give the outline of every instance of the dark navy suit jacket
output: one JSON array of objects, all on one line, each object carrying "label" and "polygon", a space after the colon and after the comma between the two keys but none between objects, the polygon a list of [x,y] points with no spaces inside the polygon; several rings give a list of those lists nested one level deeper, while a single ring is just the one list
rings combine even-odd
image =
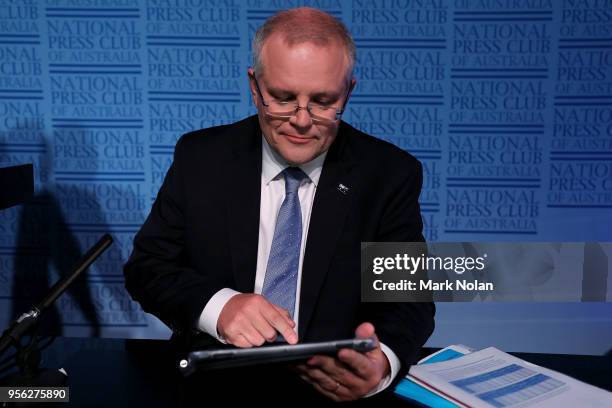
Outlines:
[{"label": "dark navy suit jacket", "polygon": [[[236,123],[188,133],[177,142],[173,163],[166,176],[150,214],[135,239],[133,252],[125,268],[126,288],[146,311],[156,315],[176,333],[190,336],[205,305],[218,290],[227,287],[243,292],[252,292],[256,273],[261,187],[261,132],[257,117],[253,116]],[[361,303],[360,298],[360,241],[422,241],[422,223],[418,201],[422,183],[422,166],[414,157],[389,143],[367,135],[342,122],[325,160],[314,200],[303,262],[299,320],[300,343],[353,337],[355,328],[364,321],[372,322],[381,341],[394,351],[402,363],[402,373],[419,358],[421,347],[433,331],[434,303]]]}]

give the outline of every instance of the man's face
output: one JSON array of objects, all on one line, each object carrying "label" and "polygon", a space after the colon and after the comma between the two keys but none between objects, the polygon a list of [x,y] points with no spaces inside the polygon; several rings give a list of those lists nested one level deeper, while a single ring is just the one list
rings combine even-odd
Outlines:
[{"label": "man's face", "polygon": [[[305,108],[309,102],[342,108],[349,90],[354,84],[355,80],[347,81],[349,61],[345,51],[340,44],[332,43],[326,47],[307,42],[290,46],[285,43],[280,35],[273,34],[265,42],[261,52],[261,57],[264,65],[263,72],[257,72],[257,79],[263,98],[267,102],[272,99],[296,103]],[[252,97],[258,109],[258,117],[263,134],[270,146],[282,156],[289,163],[299,165],[312,160],[327,150],[335,139],[340,121],[329,123],[314,122],[306,109],[300,109],[296,115],[288,119],[280,119],[267,115],[257,92],[252,69],[249,72]]]}]

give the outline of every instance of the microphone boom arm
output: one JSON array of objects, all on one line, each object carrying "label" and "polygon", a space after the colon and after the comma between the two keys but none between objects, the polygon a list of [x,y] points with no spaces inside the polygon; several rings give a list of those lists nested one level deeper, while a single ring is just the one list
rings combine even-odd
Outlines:
[{"label": "microphone boom arm", "polygon": [[36,323],[41,315],[73,282],[86,269],[112,244],[113,240],[109,234],[105,234],[79,261],[71,273],[57,281],[50,289],[48,295],[28,312],[23,314],[5,331],[0,339],[0,355],[13,343],[18,344],[22,336],[28,332]]}]

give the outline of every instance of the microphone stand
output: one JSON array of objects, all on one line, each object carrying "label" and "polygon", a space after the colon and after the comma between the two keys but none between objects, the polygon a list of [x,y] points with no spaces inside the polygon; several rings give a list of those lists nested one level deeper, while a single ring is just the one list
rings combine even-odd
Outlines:
[{"label": "microphone stand", "polygon": [[[71,273],[55,283],[43,300],[28,311],[15,320],[9,328],[5,330],[0,340],[0,355],[12,345],[17,349],[16,358],[16,363],[19,368],[19,372],[0,379],[0,385],[36,386],[34,385],[60,386],[66,382],[66,373],[61,370],[40,370],[39,366],[41,359],[40,351],[38,347],[38,338],[35,332],[36,326],[41,316],[72,283],[86,269],[112,244],[113,240],[109,234],[105,234],[81,259],[76,265]],[[21,341],[22,337],[32,331],[29,343],[23,347]]]}]

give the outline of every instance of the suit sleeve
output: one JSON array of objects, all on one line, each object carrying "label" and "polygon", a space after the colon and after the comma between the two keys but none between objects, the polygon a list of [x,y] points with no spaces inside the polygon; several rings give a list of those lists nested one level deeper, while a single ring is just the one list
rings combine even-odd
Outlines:
[{"label": "suit sleeve", "polygon": [[184,136],[177,143],[173,162],[169,169],[148,217],[135,238],[133,251],[124,269],[126,287],[134,300],[138,301],[144,310],[158,317],[176,333],[194,330],[201,313],[210,298],[223,287],[223,283],[217,282],[203,271],[196,271],[187,259],[185,243],[185,201],[186,201],[184,172],[189,158],[188,138]]},{"label": "suit sleeve", "polygon": [[[369,321],[373,323],[380,341],[387,345],[399,358],[401,365],[396,381],[402,378],[406,373],[410,366],[420,359],[421,348],[433,331],[435,308],[433,303],[405,302],[407,303],[362,303],[362,321]],[[418,200],[422,185],[422,167],[420,163],[413,159],[411,168],[404,172],[405,176],[394,188],[394,192],[385,207],[384,213],[380,223],[377,235],[377,242],[423,242],[422,227],[422,222]]]}]

